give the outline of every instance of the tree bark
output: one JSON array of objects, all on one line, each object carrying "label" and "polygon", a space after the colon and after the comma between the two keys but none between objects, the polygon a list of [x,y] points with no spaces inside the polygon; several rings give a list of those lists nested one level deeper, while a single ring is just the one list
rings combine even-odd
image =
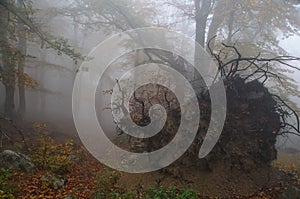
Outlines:
[{"label": "tree bark", "polygon": [[228,45],[231,45],[232,41],[232,39],[234,32],[233,34],[233,29],[235,13],[236,12],[235,9],[235,4],[234,2],[230,4],[231,6],[231,8],[229,9],[231,9],[228,20],[228,36],[227,41]]},{"label": "tree bark", "polygon": [[12,119],[14,117],[15,107],[14,99],[15,83],[15,75],[13,66],[13,59],[14,58],[10,57],[9,51],[10,53],[10,48],[8,40],[8,31],[7,33],[9,22],[8,18],[9,16],[8,11],[7,11],[0,6],[0,45],[2,53],[2,69],[1,67],[2,82],[5,87],[5,93],[4,112],[4,116]]},{"label": "tree bark", "polygon": [[18,117],[19,115],[20,119],[23,119],[25,111],[26,111],[26,104],[25,89],[25,85],[24,78],[22,78],[22,77],[24,73],[25,59],[27,48],[27,44],[25,36],[19,34],[19,48],[21,56],[19,59],[18,68],[18,75],[19,73],[18,80],[19,96],[19,100]]},{"label": "tree bark", "polygon": [[[26,33],[24,30],[24,24],[19,19],[18,26],[18,48],[20,55],[18,62],[18,80],[19,96],[19,100],[18,117],[19,115],[20,119],[23,119],[25,111],[26,111],[26,106],[25,89],[25,85],[24,78],[22,78],[24,73],[25,59],[25,57],[27,53],[27,48]],[[22,1],[20,0],[18,0],[17,5],[17,7],[22,8],[23,6]],[[23,30],[23,35],[22,33]]]},{"label": "tree bark", "polygon": [[13,85],[5,85],[5,95],[6,93],[5,100],[5,104],[4,113],[5,117],[10,118],[10,119],[14,118],[15,114],[15,107],[14,98],[15,86]]},{"label": "tree bark", "polygon": [[[209,13],[210,13],[212,5],[212,0],[194,0],[195,6],[195,13],[196,31],[196,35],[195,40],[199,45],[195,45],[194,66],[197,67],[208,67],[208,63],[204,63],[205,59],[202,59],[203,55],[201,47],[205,49],[205,39],[206,27]],[[191,83],[193,86],[196,93],[198,94],[202,91],[205,86],[205,84],[202,79],[201,74],[200,75],[195,67],[194,73],[194,77]]]},{"label": "tree bark", "polygon": [[211,10],[211,6],[212,2],[211,0],[194,0],[195,6],[195,12],[196,30],[196,36],[195,40],[204,48],[205,48],[205,33],[208,16]]},{"label": "tree bark", "polygon": [[215,6],[214,12],[211,23],[210,24],[207,37],[207,44],[210,40],[210,45],[211,49],[214,49],[215,43],[215,38],[212,38],[217,35],[218,29],[219,29],[221,25],[224,20],[225,15],[224,14],[225,9],[226,11],[226,6],[224,2],[222,1],[217,1],[216,8]]}]

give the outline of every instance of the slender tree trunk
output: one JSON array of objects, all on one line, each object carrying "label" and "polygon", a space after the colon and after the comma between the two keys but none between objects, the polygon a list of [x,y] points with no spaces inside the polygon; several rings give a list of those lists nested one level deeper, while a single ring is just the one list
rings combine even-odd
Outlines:
[{"label": "slender tree trunk", "polygon": [[19,35],[19,48],[21,56],[19,60],[18,67],[18,72],[19,76],[18,80],[19,96],[19,102],[18,115],[19,115],[21,119],[23,119],[26,108],[25,88],[25,83],[23,78],[22,77],[24,73],[25,59],[27,48],[26,50],[27,45],[25,36],[23,35]]},{"label": "slender tree trunk", "polygon": [[[17,32],[18,38],[18,49],[20,54],[18,62],[18,80],[19,100],[18,117],[19,115],[20,119],[23,119],[26,108],[25,88],[25,84],[23,76],[24,72],[25,61],[25,57],[27,53],[27,48],[26,33],[24,30],[24,25],[20,20],[18,23],[18,28]],[[18,0],[17,5],[20,8],[24,7],[23,6],[22,1],[20,0]]]},{"label": "slender tree trunk", "polygon": [[12,118],[10,119],[14,118],[15,114],[15,107],[14,98],[15,86],[13,85],[5,85],[5,94],[6,92],[5,101],[4,113],[5,117]]},{"label": "slender tree trunk", "polygon": [[[194,64],[195,66],[200,67],[209,67],[208,63],[204,63],[202,57],[203,59],[203,49],[201,49],[201,47],[205,49],[205,39],[206,27],[209,13],[210,13],[212,5],[212,0],[194,0],[195,6],[195,13],[196,31],[196,35],[195,39],[198,44],[200,44],[200,46],[196,45],[195,47]],[[194,77],[191,83],[192,83],[193,86],[196,93],[198,94],[202,91],[205,84],[204,83],[201,76],[195,68],[194,73]]]},{"label": "slender tree trunk", "polygon": [[0,6],[0,46],[2,53],[1,59],[3,65],[1,69],[2,81],[2,82],[5,87],[5,93],[4,112],[4,116],[9,118],[13,118],[15,114],[14,92],[15,90],[15,75],[14,68],[13,63],[14,65],[14,59],[10,53],[10,48],[8,40],[8,31],[7,33],[9,23],[8,20],[9,15],[7,11]]},{"label": "slender tree trunk", "polygon": [[196,30],[196,36],[195,40],[204,48],[205,48],[205,33],[208,16],[211,10],[211,6],[212,2],[211,0],[194,0],[195,6],[195,12]]},{"label": "slender tree trunk", "polygon": [[214,12],[211,23],[210,24],[207,37],[207,44],[210,40],[210,45],[211,49],[214,49],[215,43],[215,38],[212,38],[217,35],[218,30],[220,27],[223,21],[224,21],[225,15],[224,13],[226,9],[226,6],[224,2],[222,1],[217,1],[216,8],[215,6]]},{"label": "slender tree trunk", "polygon": [[8,48],[3,47],[2,50],[4,50],[2,55],[3,67],[3,74],[2,72],[3,78],[3,83],[5,87],[5,94],[4,113],[5,117],[12,119],[16,116],[15,111],[15,102],[14,98],[15,88],[15,79],[14,62],[13,57],[9,57],[12,56],[8,54],[9,50]]},{"label": "slender tree trunk", "polygon": [[235,2],[231,3],[231,11],[229,15],[228,22],[228,35],[227,42],[229,45],[232,43],[232,39],[234,32],[233,34],[233,29],[235,13],[236,12],[235,9],[235,3],[233,3]]},{"label": "slender tree trunk", "polygon": [[[2,72],[3,78],[3,83],[5,87],[5,94],[4,113],[5,117],[11,118],[12,119],[16,116],[15,109],[15,102],[14,98],[15,90],[15,79],[16,81],[15,75],[13,59],[15,58],[11,57],[8,56],[11,56],[6,53],[8,52],[3,52],[2,56],[3,66],[3,74]],[[6,48],[1,48],[4,49]]]}]

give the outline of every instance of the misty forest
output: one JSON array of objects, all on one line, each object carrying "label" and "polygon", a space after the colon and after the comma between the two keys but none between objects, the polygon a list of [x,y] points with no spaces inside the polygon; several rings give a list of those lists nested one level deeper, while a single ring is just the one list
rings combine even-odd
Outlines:
[{"label": "misty forest", "polygon": [[[48,198],[75,199],[79,198],[136,199],[256,198],[273,199],[300,199],[300,26],[300,0],[294,0],[114,0],[0,0],[0,198]],[[155,123],[160,127],[156,134],[149,136],[144,129],[154,130]],[[141,162],[141,154],[161,154]],[[155,81],[137,86],[136,82],[146,82],[153,73]],[[104,132],[94,131],[94,119]],[[170,145],[175,146],[162,153],[157,153]],[[133,133],[133,126],[137,127],[137,136]],[[181,78],[188,83],[178,84]],[[168,70],[179,75],[170,76]],[[106,154],[106,160],[101,159],[101,154]],[[159,46],[169,46],[169,51]],[[139,48],[150,42],[149,47]],[[188,84],[192,91],[185,89]],[[97,79],[99,70],[103,72]],[[208,71],[207,75],[203,75],[203,71]]]}]

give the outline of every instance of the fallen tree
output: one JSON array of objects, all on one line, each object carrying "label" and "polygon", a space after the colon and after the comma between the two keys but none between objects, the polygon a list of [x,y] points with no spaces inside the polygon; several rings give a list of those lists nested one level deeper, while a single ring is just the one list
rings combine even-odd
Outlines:
[{"label": "fallen tree", "polygon": [[[223,44],[224,48],[231,51],[231,58],[226,61],[221,57],[222,52],[216,54],[209,47],[211,55],[214,57],[218,66],[218,73],[220,73],[226,89],[227,101],[227,118],[220,139],[212,151],[203,159],[198,158],[199,150],[207,131],[210,120],[211,102],[208,90],[202,89],[199,93],[198,98],[201,114],[198,132],[193,143],[184,155],[180,157],[177,161],[168,167],[161,170],[163,172],[176,177],[182,178],[188,181],[195,176],[197,172],[207,172],[216,173],[215,177],[212,177],[218,185],[218,176],[223,177],[222,181],[231,173],[235,172],[238,180],[230,183],[236,185],[241,182],[244,174],[248,177],[240,186],[255,186],[247,181],[258,175],[263,182],[259,183],[255,179],[252,183],[257,183],[256,189],[260,188],[266,185],[272,178],[269,173],[272,169],[270,166],[272,161],[276,159],[277,155],[277,151],[275,146],[277,137],[282,135],[293,134],[300,136],[299,119],[296,111],[291,107],[287,101],[283,99],[277,94],[272,93],[266,85],[269,79],[271,83],[275,81],[282,83],[282,76],[272,71],[272,65],[277,63],[292,69],[299,70],[298,68],[288,63],[291,61],[299,61],[300,59],[296,57],[286,56],[280,56],[272,58],[261,58],[259,53],[256,57],[243,57],[236,47]],[[131,118],[139,125],[144,126],[150,123],[150,119],[148,113],[151,106],[158,103],[165,107],[168,117],[167,121],[161,132],[150,138],[142,139],[131,137],[129,135],[129,146],[125,149],[135,152],[147,152],[154,151],[168,144],[174,137],[180,124],[181,111],[175,95],[165,87],[157,85],[147,85],[137,89],[131,99]],[[151,90],[153,96],[143,95],[147,90]],[[177,62],[184,64],[184,59]],[[173,60],[168,63],[175,63]],[[189,173],[192,175],[185,175]]]}]

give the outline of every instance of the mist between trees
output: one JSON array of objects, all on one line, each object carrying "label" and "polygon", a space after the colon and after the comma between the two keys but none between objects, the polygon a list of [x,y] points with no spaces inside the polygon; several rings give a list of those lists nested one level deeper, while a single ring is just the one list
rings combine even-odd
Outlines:
[{"label": "mist between trees", "polygon": [[[14,2],[4,0],[0,2],[1,16],[1,97],[1,112],[4,117],[30,120],[47,121],[60,131],[67,127],[67,132],[74,133],[71,105],[71,99],[73,83],[79,67],[91,49],[97,44],[115,33],[135,28],[150,26],[162,27],[181,32],[193,38],[215,58],[221,65],[227,62],[220,72],[224,75],[225,67],[230,75],[234,72],[232,64],[242,55],[244,61],[258,60],[268,62],[275,57],[275,63],[269,66],[267,73],[275,78],[260,79],[270,91],[278,96],[291,108],[297,112],[299,107],[292,98],[299,97],[298,86],[290,74],[297,69],[297,59],[288,55],[287,51],[280,46],[280,40],[299,34],[300,23],[298,1],[236,1],[214,0],[150,1],[124,0],[116,2],[109,0],[95,1],[91,0],[57,1],[40,1],[18,0]],[[180,67],[182,63],[178,63],[173,55],[159,54],[155,53],[146,59],[150,61],[155,59],[176,67]],[[114,134],[115,128],[111,117],[106,117],[107,130]],[[247,76],[260,69],[255,67],[245,72]],[[136,60],[140,59],[138,53],[127,59]],[[106,80],[114,82],[114,74]],[[239,54],[234,53],[234,49],[238,49]],[[291,61],[284,65],[281,61]],[[194,54],[197,61],[197,48]],[[294,124],[295,118],[289,122]],[[241,71],[235,71],[238,75]]]}]

